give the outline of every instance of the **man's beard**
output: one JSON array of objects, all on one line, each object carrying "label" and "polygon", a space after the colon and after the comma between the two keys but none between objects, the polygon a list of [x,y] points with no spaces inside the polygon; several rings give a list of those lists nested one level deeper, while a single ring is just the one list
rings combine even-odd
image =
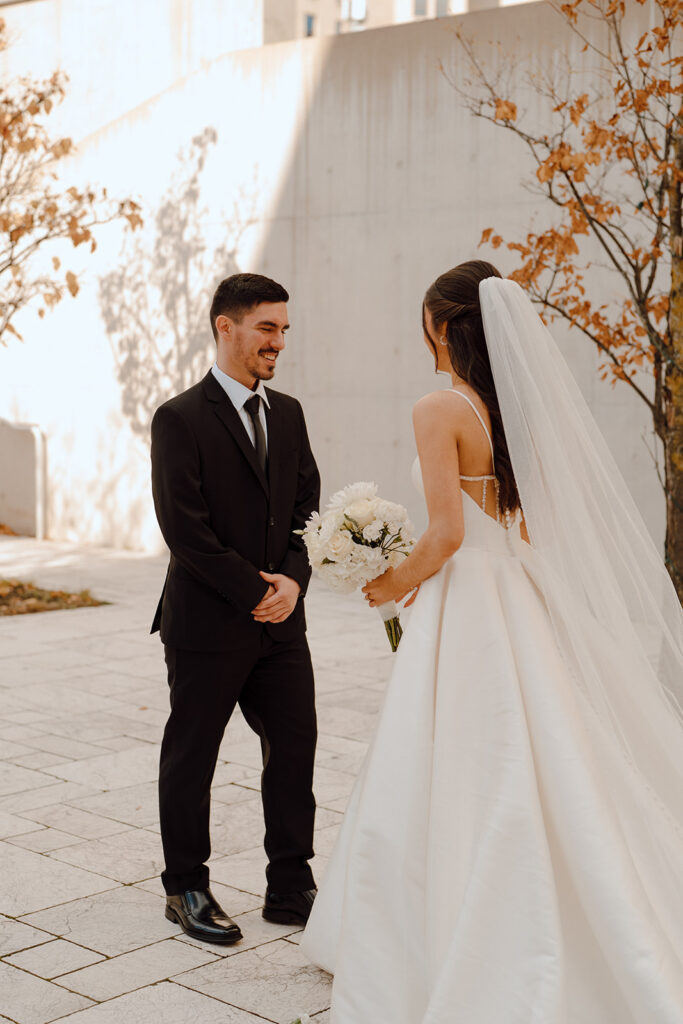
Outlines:
[{"label": "man's beard", "polygon": [[261,361],[262,357],[268,350],[264,350],[258,354],[253,366],[248,367],[250,373],[258,380],[268,380],[272,378],[275,372],[276,362],[270,363],[264,369]]}]

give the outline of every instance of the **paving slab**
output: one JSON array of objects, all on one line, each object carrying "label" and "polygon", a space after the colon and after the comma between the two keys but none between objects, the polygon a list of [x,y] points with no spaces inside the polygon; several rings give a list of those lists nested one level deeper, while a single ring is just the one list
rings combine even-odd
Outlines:
[{"label": "paving slab", "polygon": [[61,976],[57,982],[70,990],[86,996],[97,1002],[103,1002],[137,989],[157,983],[179,974],[220,959],[206,948],[191,947],[187,944],[168,939],[163,941],[108,959]]},{"label": "paving slab", "polygon": [[308,963],[295,944],[280,940],[262,945],[235,956],[179,976],[175,980],[182,985],[247,1011],[260,1014],[277,1024],[289,1024],[304,1011],[310,1014],[329,1008],[331,981],[329,975]]},{"label": "paving slab", "polygon": [[32,822],[23,817],[0,810],[0,839],[5,839],[12,836],[23,835],[30,831],[37,831],[41,830],[43,826],[36,822]]},{"label": "paving slab", "polygon": [[54,938],[49,932],[0,915],[0,958],[7,957],[15,952],[25,950],[32,947],[44,944]]},{"label": "paving slab", "polygon": [[59,986],[0,961],[0,995],[2,1011],[18,1024],[44,1024],[92,1005],[92,1001],[84,997],[65,990]]},{"label": "paving slab", "polygon": [[12,845],[4,840],[0,845],[0,863],[2,867],[0,874],[0,913],[14,917],[37,911],[109,889],[115,884],[112,880],[92,872],[54,860],[51,855],[42,855]]},{"label": "paving slab", "polygon": [[66,902],[51,909],[24,916],[22,922],[71,941],[109,957],[113,957],[181,933],[180,928],[165,919],[163,911],[164,899],[134,886],[118,886],[95,896]]},{"label": "paving slab", "polygon": [[5,962],[45,979],[50,980],[96,963],[104,959],[102,955],[63,939],[54,939],[45,943],[6,957]]},{"label": "paving slab", "polygon": [[148,782],[107,791],[80,799],[76,798],[70,802],[72,809],[79,809],[120,824],[136,827],[146,827],[158,821],[158,788],[156,779]]},{"label": "paving slab", "polygon": [[80,842],[79,838],[54,828],[46,828],[39,831],[12,837],[7,839],[7,843],[38,853],[48,853]]},{"label": "paving slab", "polygon": [[262,1024],[265,1018],[227,1005],[210,997],[170,982],[163,982],[99,1004],[68,1017],[68,1024],[147,1024],[158,1021],[165,1024]]},{"label": "paving slab", "polygon": [[98,839],[129,830],[130,826],[107,817],[64,803],[60,803],[24,811],[24,816],[29,819],[44,826],[59,828],[77,838],[84,839]]}]

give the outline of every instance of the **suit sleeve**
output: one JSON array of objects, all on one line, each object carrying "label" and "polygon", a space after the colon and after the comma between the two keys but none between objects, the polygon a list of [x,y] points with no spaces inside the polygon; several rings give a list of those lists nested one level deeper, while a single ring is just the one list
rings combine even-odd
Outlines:
[{"label": "suit sleeve", "polygon": [[[303,411],[299,403],[297,403],[300,425],[300,435],[301,439],[296,498],[290,531],[301,530],[312,513],[318,510],[320,501],[320,475],[309,442]],[[301,596],[304,596],[311,576],[311,570],[303,538],[295,533],[291,532],[288,549],[279,570],[283,574],[297,581],[301,589]]]},{"label": "suit sleeve", "polygon": [[209,510],[203,495],[201,485],[199,452],[194,434],[182,416],[170,406],[161,406],[153,417],[151,431],[152,488],[156,515],[165,541],[178,563],[200,581],[246,612],[251,612],[267,592],[268,586],[251,563],[234,550],[222,544],[211,527]]}]

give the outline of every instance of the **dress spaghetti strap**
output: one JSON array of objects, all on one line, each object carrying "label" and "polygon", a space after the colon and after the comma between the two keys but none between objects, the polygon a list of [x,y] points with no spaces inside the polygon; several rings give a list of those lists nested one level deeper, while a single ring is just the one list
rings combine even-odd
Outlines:
[{"label": "dress spaghetti strap", "polygon": [[468,402],[472,408],[480,422],[486,434],[491,451],[494,473],[495,475],[495,464],[494,449],[491,436],[482,416],[470,398],[466,395],[454,388],[448,390],[458,395]]},{"label": "dress spaghetti strap", "polygon": [[[494,450],[491,436],[483,418],[470,398],[466,395],[454,388],[448,390],[464,399],[472,408],[480,422],[486,434],[489,444],[491,452],[493,473],[488,475],[472,476],[460,474],[461,480],[476,481],[482,481],[483,485],[481,508],[486,513],[486,506],[487,484],[489,480],[493,480],[495,485],[496,511],[495,520],[499,523],[501,522],[499,502],[499,482],[495,474],[495,461]],[[509,512],[506,510],[506,523],[509,527]]]}]

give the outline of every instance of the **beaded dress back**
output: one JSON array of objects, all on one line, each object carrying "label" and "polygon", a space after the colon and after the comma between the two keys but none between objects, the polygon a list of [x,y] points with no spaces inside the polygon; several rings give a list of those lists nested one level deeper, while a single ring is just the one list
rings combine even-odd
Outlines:
[{"label": "beaded dress back", "polygon": [[[499,482],[495,474],[495,464],[494,447],[490,433],[483,418],[473,402],[469,397],[456,389],[452,388],[448,390],[461,397],[470,405],[480,422],[485,432],[490,446],[493,467],[494,473],[485,475],[471,476],[460,474],[461,480],[472,481],[483,481],[482,503],[481,508],[486,512],[486,498],[488,481],[493,479],[496,493],[496,522],[501,523],[499,496]],[[504,517],[506,530],[510,528],[512,524],[510,512],[506,508]]]}]

